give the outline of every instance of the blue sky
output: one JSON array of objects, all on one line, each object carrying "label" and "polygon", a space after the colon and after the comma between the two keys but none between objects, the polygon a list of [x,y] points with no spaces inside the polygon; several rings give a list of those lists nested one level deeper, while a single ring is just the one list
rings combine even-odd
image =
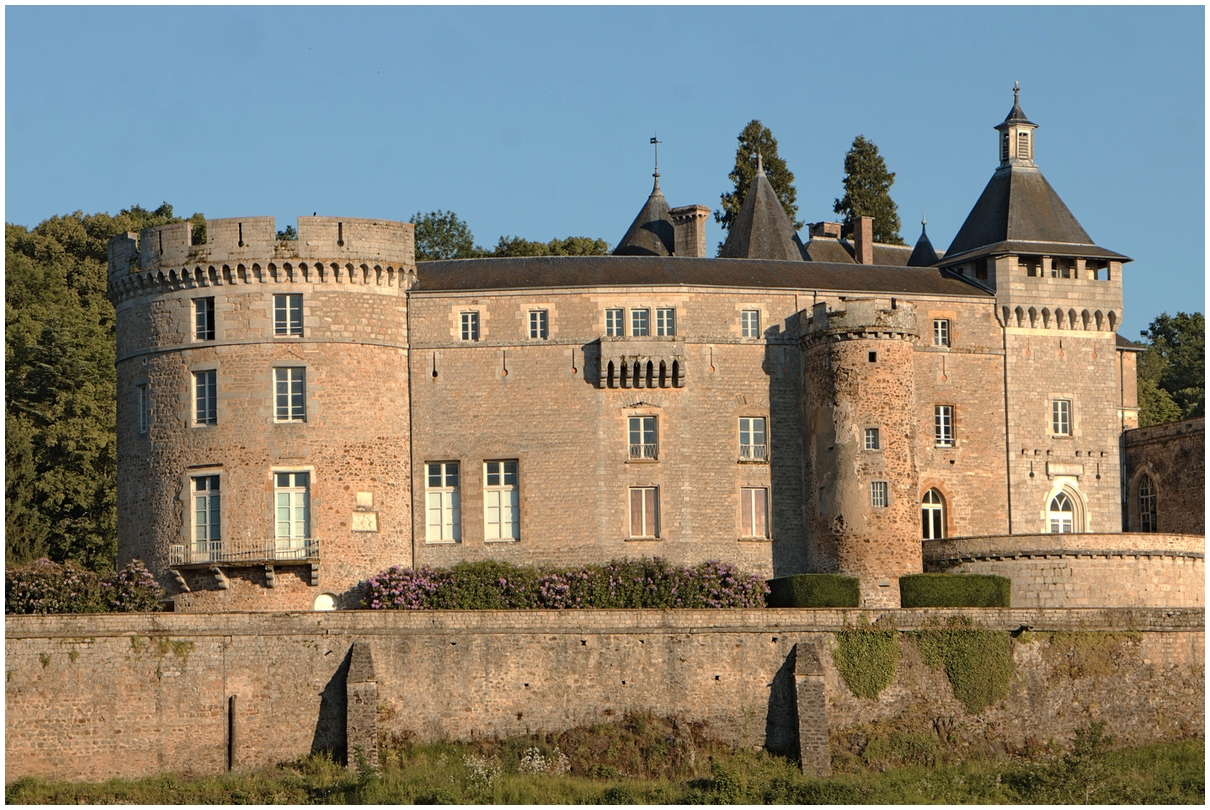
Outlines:
[{"label": "blue sky", "polygon": [[[796,180],[801,220],[828,220],[841,188],[843,155],[858,133],[875,141],[897,179],[892,190],[910,243],[925,212],[934,245],[947,247],[997,165],[995,125],[1008,114],[1013,81],[1021,82],[1023,109],[1037,124],[1036,163],[1097,243],[1128,255],[1124,334],[1133,337],[1159,312],[1202,309],[1205,295],[1205,28],[1203,7],[609,7],[605,8],[31,7],[6,7],[6,221],[32,225],[54,214],[172,203],[179,215],[201,211],[211,217],[275,215],[281,228],[303,213],[400,219],[439,208],[456,211],[488,248],[505,234],[539,240],[588,234],[616,244],[651,190],[652,132],[659,132],[661,185],[671,205],[718,204],[733,163],[737,134],[752,117],[769,125]],[[710,245],[723,235],[711,222]]]}]

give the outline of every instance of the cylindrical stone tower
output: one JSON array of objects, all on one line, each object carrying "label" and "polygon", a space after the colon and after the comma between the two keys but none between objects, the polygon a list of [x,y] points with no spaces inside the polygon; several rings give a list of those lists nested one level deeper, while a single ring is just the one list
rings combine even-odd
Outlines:
[{"label": "cylindrical stone tower", "polygon": [[113,238],[109,245],[109,296],[116,308],[118,400],[118,538],[120,562],[140,557],[164,584],[176,610],[324,609],[355,604],[359,583],[387,566],[412,562],[406,290],[415,278],[413,225],[397,222],[300,216],[297,240],[277,240],[273,217],[208,220],[205,243],[193,245],[190,223],[178,223]]},{"label": "cylindrical stone tower", "polygon": [[898,576],[922,571],[915,443],[914,341],[918,338],[914,306],[891,299],[847,299],[843,309],[829,310],[826,303],[818,303],[802,325],[805,393],[804,410],[808,468],[806,502],[811,570],[822,573],[840,573],[860,578],[862,607],[899,607]]}]

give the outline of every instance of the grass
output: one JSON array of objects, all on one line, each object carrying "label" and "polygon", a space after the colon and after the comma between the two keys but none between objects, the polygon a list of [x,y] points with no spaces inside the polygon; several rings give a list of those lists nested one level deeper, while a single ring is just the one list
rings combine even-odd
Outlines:
[{"label": "grass", "polygon": [[169,775],[92,784],[50,782],[26,777],[6,786],[7,803],[185,803],[332,804],[393,803],[621,804],[632,803],[689,804],[1133,803],[1142,804],[1204,804],[1204,740],[1188,740],[1112,751],[1101,727],[1095,725],[1078,733],[1068,754],[1038,760],[996,759],[956,761],[951,757],[921,757],[899,752],[895,762],[939,762],[888,768],[883,764],[848,762],[848,771],[824,780],[802,776],[795,763],[762,752],[736,751],[705,736],[703,728],[649,715],[629,715],[618,722],[551,735],[460,743],[419,744],[400,737],[381,741],[381,768],[346,768],[324,756],[311,756],[259,772],[191,778]]}]

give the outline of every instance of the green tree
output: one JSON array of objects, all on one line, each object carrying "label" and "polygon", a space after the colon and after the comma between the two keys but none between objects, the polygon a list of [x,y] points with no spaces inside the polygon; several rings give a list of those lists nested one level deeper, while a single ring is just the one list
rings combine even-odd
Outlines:
[{"label": "green tree", "polygon": [[1178,312],[1174,318],[1165,312],[1158,316],[1141,335],[1146,349],[1138,358],[1138,386],[1140,410],[1140,425],[1149,425],[1204,415],[1205,361],[1205,320],[1203,314]]},{"label": "green tree", "polygon": [[544,243],[513,236],[502,236],[494,249],[489,255],[493,257],[520,257],[553,255],[562,256],[608,255],[610,247],[606,240],[580,236],[573,236],[562,239],[553,239],[549,242]]},{"label": "green tree", "polygon": [[472,258],[483,256],[485,251],[475,245],[473,236],[467,224],[451,211],[436,210],[425,214],[418,212],[408,221],[415,225],[415,249],[417,261]]},{"label": "green tree", "polygon": [[868,216],[873,218],[873,235],[875,241],[888,244],[905,244],[899,233],[900,223],[896,205],[890,195],[890,187],[894,184],[895,173],[888,171],[885,162],[874,143],[860,134],[855,139],[844,161],[844,196],[834,202],[834,212],[845,216],[844,236],[852,238],[852,228],[848,220],[857,217]]},{"label": "green tree", "polygon": [[770,130],[755,119],[748,123],[737,137],[738,144],[734,170],[727,176],[734,186],[733,191],[721,195],[722,211],[715,211],[715,221],[728,230],[737,217],[757,172],[757,153],[759,151],[765,174],[796,231],[805,224],[797,219],[796,191],[793,184],[794,177],[778,154],[778,145]]},{"label": "green tree", "polygon": [[283,229],[276,231],[276,239],[280,241],[296,241],[298,237],[297,231],[293,225],[288,225]]}]

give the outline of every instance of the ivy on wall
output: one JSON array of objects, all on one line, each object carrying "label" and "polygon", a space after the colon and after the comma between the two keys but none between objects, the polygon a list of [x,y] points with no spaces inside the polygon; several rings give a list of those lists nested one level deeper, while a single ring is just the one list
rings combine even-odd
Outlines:
[{"label": "ivy on wall", "polygon": [[834,633],[836,643],[833,653],[833,658],[838,671],[847,686],[856,696],[873,700],[893,681],[899,657],[899,631],[894,628],[882,629],[870,627],[861,616],[863,624],[853,629],[848,629]]},{"label": "ivy on wall", "polygon": [[977,714],[1008,696],[1014,669],[1011,637],[1007,631],[996,631],[979,628],[966,617],[954,616],[944,626],[930,627],[915,631],[912,635],[926,665],[936,670],[944,670],[956,697],[971,714]]}]

